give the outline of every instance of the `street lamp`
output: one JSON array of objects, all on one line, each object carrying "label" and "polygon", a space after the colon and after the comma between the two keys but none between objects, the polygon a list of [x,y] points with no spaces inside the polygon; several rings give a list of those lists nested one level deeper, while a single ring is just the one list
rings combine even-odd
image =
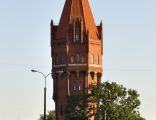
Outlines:
[{"label": "street lamp", "polygon": [[31,72],[34,72],[42,74],[44,77],[45,81],[44,94],[44,120],[46,120],[46,79],[49,75],[57,73],[63,73],[63,71],[59,71],[50,73],[46,75],[43,73],[39,71],[35,70],[32,69]]}]

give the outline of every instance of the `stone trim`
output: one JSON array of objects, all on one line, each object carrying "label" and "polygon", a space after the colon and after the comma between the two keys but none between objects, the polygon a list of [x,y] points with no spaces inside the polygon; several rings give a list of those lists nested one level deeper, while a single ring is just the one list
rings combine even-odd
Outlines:
[{"label": "stone trim", "polygon": [[89,64],[89,66],[96,67],[103,67],[101,65],[91,64]]},{"label": "stone trim", "polygon": [[87,64],[69,64],[69,66],[87,66]]},{"label": "stone trim", "polygon": [[66,67],[66,64],[62,64],[58,65],[53,65],[54,68],[61,67]]}]

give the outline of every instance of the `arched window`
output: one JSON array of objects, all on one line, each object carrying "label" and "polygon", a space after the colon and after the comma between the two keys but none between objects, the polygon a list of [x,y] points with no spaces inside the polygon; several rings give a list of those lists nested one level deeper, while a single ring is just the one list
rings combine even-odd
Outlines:
[{"label": "arched window", "polygon": [[83,64],[85,61],[84,56],[82,56],[81,61]]},{"label": "arched window", "polygon": [[79,91],[83,90],[82,89],[82,83],[79,83]]},{"label": "arched window", "polygon": [[92,80],[94,80],[95,74],[95,72],[90,72],[90,77],[91,75]]},{"label": "arched window", "polygon": [[71,57],[71,63],[75,62],[74,61],[74,57],[72,55]]},{"label": "arched window", "polygon": [[92,54],[92,58],[91,61],[92,59],[91,63],[94,64],[94,54]]},{"label": "arched window", "polygon": [[81,37],[81,27],[79,22],[76,22],[75,35],[75,41],[78,42],[80,41]]},{"label": "arched window", "polygon": [[65,62],[65,57],[63,56],[61,56],[61,64],[64,64]]},{"label": "arched window", "polygon": [[78,53],[77,55],[77,62],[81,61],[80,60],[80,57]]},{"label": "arched window", "polygon": [[78,79],[80,78],[80,74],[78,70],[76,73],[77,80]]},{"label": "arched window", "polygon": [[76,91],[76,83],[74,83],[73,86],[74,91]]}]

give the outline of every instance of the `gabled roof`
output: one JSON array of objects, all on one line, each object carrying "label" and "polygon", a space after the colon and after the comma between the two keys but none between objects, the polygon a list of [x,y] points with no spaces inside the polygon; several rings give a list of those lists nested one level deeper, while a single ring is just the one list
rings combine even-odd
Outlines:
[{"label": "gabled roof", "polygon": [[80,19],[78,20],[82,20],[83,26],[83,31],[85,32],[89,32],[89,38],[92,39],[98,39],[98,35],[99,36],[97,28],[95,24],[91,10],[89,4],[88,0],[66,0],[65,3],[64,7],[59,24],[57,29],[55,38],[58,39],[66,38],[67,32],[69,25],[73,23],[73,20]]}]

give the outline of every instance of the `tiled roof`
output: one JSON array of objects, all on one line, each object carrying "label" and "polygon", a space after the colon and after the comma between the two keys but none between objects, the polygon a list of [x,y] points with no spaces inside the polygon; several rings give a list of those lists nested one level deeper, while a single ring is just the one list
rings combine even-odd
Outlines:
[{"label": "tiled roof", "polygon": [[61,17],[58,27],[58,29],[57,29],[55,38],[58,39],[66,38],[67,32],[69,25],[73,23],[73,19],[78,19],[83,21],[83,31],[85,32],[89,31],[89,38],[92,39],[98,39],[98,35],[99,36],[97,28],[95,24],[94,20],[89,4],[88,0],[66,0],[63,11]]}]

